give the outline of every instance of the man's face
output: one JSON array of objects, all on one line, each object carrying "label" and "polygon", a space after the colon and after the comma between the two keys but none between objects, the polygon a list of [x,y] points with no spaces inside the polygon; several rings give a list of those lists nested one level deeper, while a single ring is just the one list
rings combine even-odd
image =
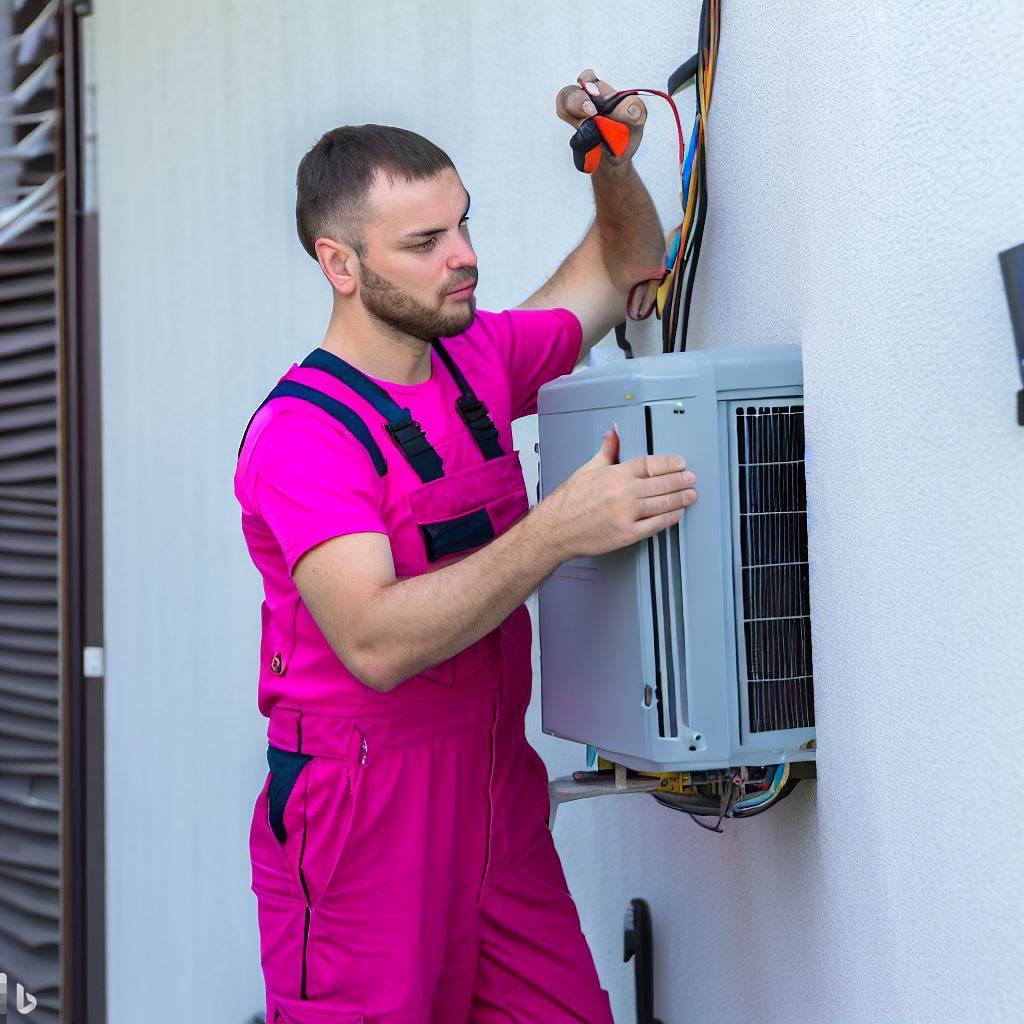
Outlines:
[{"label": "man's face", "polygon": [[393,184],[379,174],[368,198],[376,215],[364,226],[365,254],[359,258],[359,294],[367,311],[380,322],[425,340],[459,334],[472,324],[476,313],[474,290],[477,279],[476,256],[469,239],[467,217],[470,198],[455,170],[446,170],[431,178],[410,182],[399,179]]}]

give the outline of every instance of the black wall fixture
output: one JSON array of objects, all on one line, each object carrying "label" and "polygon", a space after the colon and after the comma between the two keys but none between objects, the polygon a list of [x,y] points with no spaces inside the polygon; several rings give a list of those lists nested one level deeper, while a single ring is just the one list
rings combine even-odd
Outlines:
[{"label": "black wall fixture", "polygon": [[633,958],[636,1000],[636,1024],[662,1024],[654,1015],[653,943],[651,913],[646,900],[633,898],[626,912],[624,926],[624,963]]},{"label": "black wall fixture", "polygon": [[[999,253],[999,256],[1014,334],[1017,360],[1022,383],[1024,385],[1024,243]],[[1024,387],[1017,394],[1017,414],[1018,424],[1024,426]]]}]

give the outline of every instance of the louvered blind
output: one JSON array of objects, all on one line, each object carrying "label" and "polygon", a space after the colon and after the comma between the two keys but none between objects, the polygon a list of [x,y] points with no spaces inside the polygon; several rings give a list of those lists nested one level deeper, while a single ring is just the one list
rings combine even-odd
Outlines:
[{"label": "louvered blind", "polygon": [[11,1015],[15,982],[21,982],[39,1002],[27,1018],[37,1024],[57,1024],[59,1013],[59,946],[58,611],[57,314],[55,224],[58,178],[55,165],[55,1],[11,0],[0,6],[0,66],[0,242],[0,970],[8,975]]}]

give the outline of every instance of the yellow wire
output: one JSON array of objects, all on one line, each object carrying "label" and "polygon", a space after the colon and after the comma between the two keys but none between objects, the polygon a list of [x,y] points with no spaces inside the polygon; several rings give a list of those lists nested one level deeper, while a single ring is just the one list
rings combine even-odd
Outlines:
[{"label": "yellow wire", "polygon": [[718,39],[718,4],[717,0],[712,0],[711,5],[710,44],[711,42],[710,50],[709,74],[713,81],[713,70],[716,62]]},{"label": "yellow wire", "polygon": [[675,275],[681,272],[685,264],[686,240],[696,212],[698,186],[699,162],[696,156],[703,145],[706,149],[706,135],[704,129],[710,107],[718,42],[718,16],[719,0],[710,0],[709,46],[701,51],[705,61],[702,66],[698,60],[696,85],[701,114],[697,126],[698,136],[695,145],[695,157],[687,195],[683,204],[682,183],[680,179],[680,202],[684,209],[683,220],[677,229],[680,236],[679,248],[674,265],[658,285],[655,294],[657,316],[661,318],[665,308]]}]

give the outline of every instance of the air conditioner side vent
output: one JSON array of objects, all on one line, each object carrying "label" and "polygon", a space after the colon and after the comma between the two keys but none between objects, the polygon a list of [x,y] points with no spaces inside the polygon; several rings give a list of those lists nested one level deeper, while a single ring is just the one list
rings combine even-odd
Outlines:
[{"label": "air conditioner side vent", "polygon": [[[654,691],[657,708],[659,737],[678,738],[680,731],[680,694],[685,692],[684,630],[679,527],[674,525],[647,540],[655,677]],[[645,405],[647,454],[654,454],[654,442],[651,409]]]},{"label": "air conditioner side vent", "polygon": [[744,649],[738,654],[745,664],[749,729],[751,733],[810,727],[814,726],[812,658],[810,620],[803,405],[785,403],[737,406],[735,421],[736,478],[738,486],[738,581],[737,605],[742,608]]}]

